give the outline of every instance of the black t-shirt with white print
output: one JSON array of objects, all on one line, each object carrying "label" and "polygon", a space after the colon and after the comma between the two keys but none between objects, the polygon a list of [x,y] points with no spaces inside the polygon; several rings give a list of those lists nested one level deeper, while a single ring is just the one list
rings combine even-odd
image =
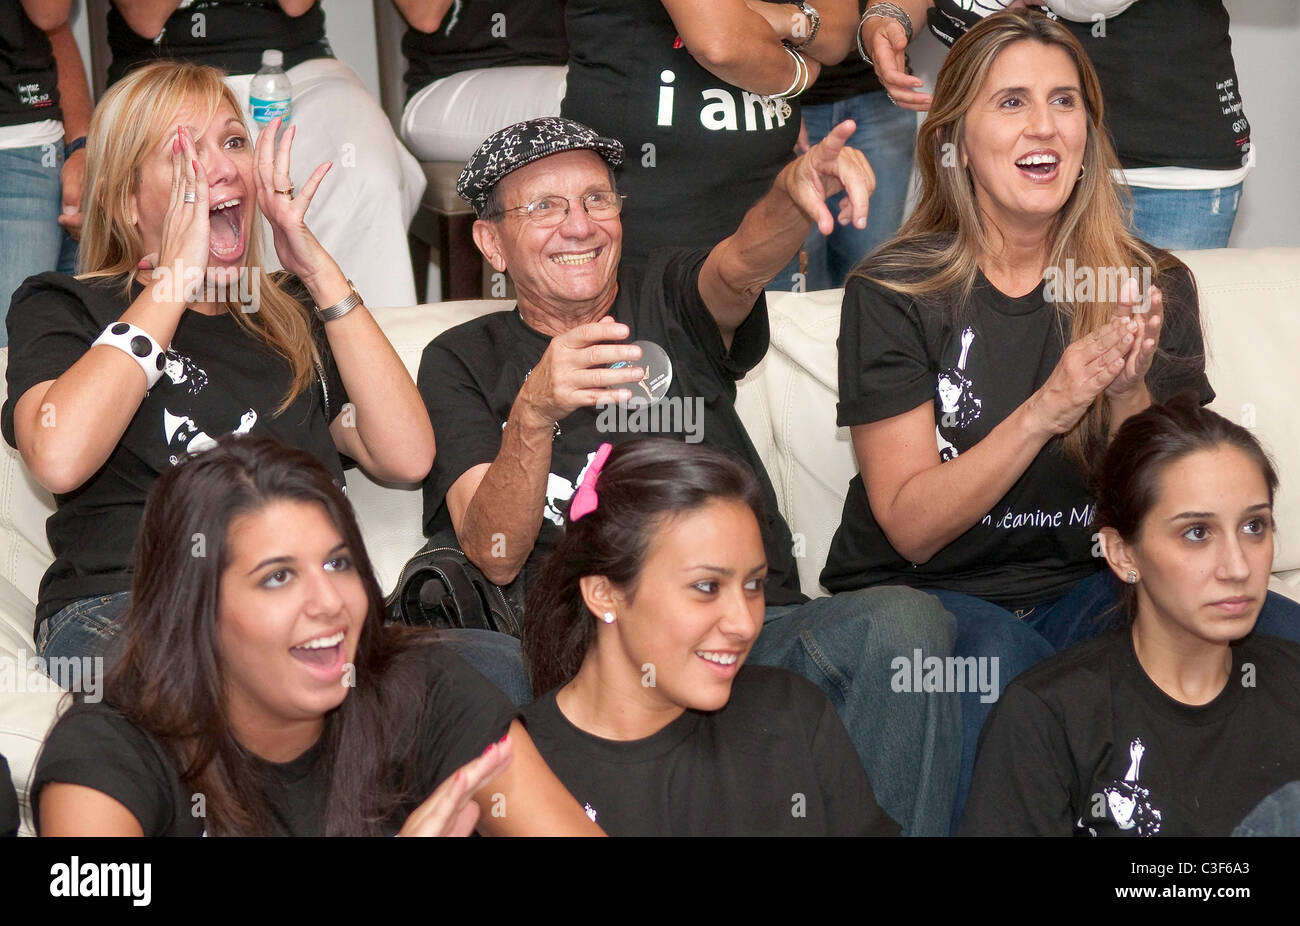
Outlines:
[{"label": "black t-shirt with white print", "polygon": [[133,67],[160,58],[176,58],[217,67],[231,74],[251,74],[260,69],[262,53],[267,49],[279,49],[283,54],[285,71],[309,59],[334,57],[325,36],[325,15],[318,1],[298,17],[288,15],[277,0],[184,0],[168,18],[158,36],[142,37],[132,29],[114,4],[107,13],[107,31],[112,60],[108,73],[109,84],[115,82]]},{"label": "black t-shirt with white print", "polygon": [[[46,532],[55,559],[41,582],[35,625],[75,600],[129,590],[130,556],[148,492],[157,476],[187,452],[203,449],[221,434],[258,431],[314,455],[343,486],[343,464],[330,434],[320,385],[306,389],[282,415],[274,414],[292,381],[288,362],[249,332],[229,313],[210,316],[187,310],[182,315],[167,354],[166,372],[140,402],[138,410],[104,466],[74,491],[56,496],[57,510],[47,521]],[[33,385],[60,377],[84,355],[106,327],[117,320],[144,288],[134,281],[128,296],[123,277],[85,280],[50,272],[29,278],[15,294],[8,316],[9,356],[6,372],[8,394],[0,415],[4,439],[15,447],[14,405]],[[331,416],[336,416],[348,400],[319,321],[304,307],[323,362]],[[306,307],[310,298],[300,284],[286,277],[286,286]],[[58,408],[48,410],[57,423]]]},{"label": "black t-shirt with white print", "polygon": [[32,22],[19,2],[6,0],[0,4],[0,126],[18,125],[62,118],[57,85],[57,72],[51,45],[45,33]]},{"label": "black t-shirt with white print", "polygon": [[[201,809],[182,780],[173,757],[157,739],[140,729],[109,704],[80,702],[59,719],[42,748],[32,789],[32,805],[39,810],[40,789],[52,782],[78,784],[116,799],[134,815],[146,836],[206,836]],[[506,733],[518,713],[498,689],[446,647],[436,644],[424,646],[428,680],[417,689],[426,698],[420,727],[396,743],[416,765],[418,785],[411,800],[386,822],[387,833],[397,833],[408,816],[440,783]],[[249,754],[250,764],[264,777],[264,792],[272,815],[272,834],[286,836],[322,836],[325,808],[331,784],[330,770],[323,758],[324,735],[310,749],[287,763],[273,763]]]},{"label": "black t-shirt with white print", "polygon": [[1136,657],[1129,628],[1108,632],[1064,651],[1022,674],[1007,687],[984,726],[961,832],[966,835],[1227,836],[1258,803],[1282,786],[1300,778],[1300,644],[1257,634],[1231,646],[1233,663],[1225,689],[1208,704],[1193,707],[1170,698],[1149,678]]},{"label": "black t-shirt with white print", "polygon": [[[848,427],[888,419],[932,401],[940,459],[945,463],[973,447],[1030,397],[1050,376],[1068,343],[1069,329],[1050,300],[1051,279],[1018,299],[1002,294],[980,273],[963,318],[954,325],[944,310],[857,277],[847,282],[840,327],[838,425]],[[975,596],[1013,610],[1045,603],[1100,568],[1093,550],[1093,502],[1082,472],[1064,454],[1062,437],[1050,440],[1016,482],[980,520],[923,564],[911,564],[894,550],[873,515],[860,473],[852,478],[821,582],[834,593],[883,583],[942,588]],[[1164,312],[1159,349],[1146,382],[1156,402],[1191,388],[1205,404],[1215,396],[1205,376],[1198,307],[1191,273],[1180,263],[1162,283]]]},{"label": "black t-shirt with white print", "polygon": [[[562,419],[554,442],[541,528],[525,570],[526,578],[558,541],[564,523],[562,512],[601,443],[656,436],[701,442],[730,451],[753,468],[763,487],[767,519],[763,534],[769,565],[767,600],[771,605],[801,603],[790,532],[778,510],[775,493],[761,461],[735,409],[736,382],[765,356],[769,335],[765,298],[761,295],[747,319],[735,333],[729,350],[699,293],[698,276],[707,252],[670,249],[654,252],[644,270],[620,268],[618,292],[609,314],[631,329],[628,341],[649,340],[666,350],[673,369],[668,394],[651,406],[583,408]],[[550,338],[528,327],[517,310],[487,314],[444,332],[424,349],[417,382],[438,436],[438,453],[424,485],[424,523],[426,536],[452,526],[445,501],[449,488],[471,467],[494,461],[501,447],[501,432],[525,379],[549,346]]]},{"label": "black t-shirt with white print", "polygon": [[745,665],[736,676],[728,704],[712,713],[688,710],[654,735],[635,741],[611,741],[589,734],[574,725],[559,711],[554,690],[523,709],[523,721],[543,758],[597,824],[612,836],[823,836],[898,836],[900,827],[880,808],[855,749],[828,699],[813,684],[783,669]]},{"label": "black t-shirt with white print", "polygon": [[642,263],[653,249],[667,246],[711,247],[733,233],[748,209],[766,193],[782,167],[792,159],[800,122],[799,103],[794,100],[789,118],[765,109],[758,96],[729,84],[702,68],[681,44],[677,30],[660,0],[567,0],[565,18],[571,58],[561,113],[623,143],[627,156],[616,174],[620,192],[628,195],[622,215],[624,263]]},{"label": "black t-shirt with white print", "polygon": [[427,34],[412,27],[408,28],[402,40],[402,50],[409,63],[405,79],[407,98],[434,81],[465,70],[507,66],[540,65],[562,65],[567,62],[568,52],[564,22],[564,0],[457,0],[446,12],[437,30]]}]

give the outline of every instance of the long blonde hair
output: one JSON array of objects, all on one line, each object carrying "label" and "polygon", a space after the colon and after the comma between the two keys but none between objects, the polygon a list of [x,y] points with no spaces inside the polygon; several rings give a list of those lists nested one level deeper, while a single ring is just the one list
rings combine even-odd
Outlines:
[{"label": "long blonde hair", "polygon": [[[133,70],[111,87],[96,107],[87,136],[86,180],[84,190],[85,215],[78,257],[78,278],[124,277],[124,291],[129,298],[138,263],[145,253],[142,236],[131,219],[131,196],[139,189],[141,164],[174,124],[174,114],[188,102],[207,107],[209,121],[223,103],[242,116],[242,107],[217,68],[170,60],[154,62]],[[225,306],[239,324],[290,362],[292,382],[275,413],[280,414],[315,381],[319,359],[304,306],[268,275],[262,265],[261,220],[251,190],[244,204],[250,211],[250,231],[245,254],[245,267],[256,276],[257,312],[247,312],[239,302],[229,301]]]},{"label": "long blonde hair", "polygon": [[[1033,10],[1008,10],[983,19],[954,44],[935,81],[934,106],[918,132],[916,156],[921,188],[917,207],[895,237],[870,256],[851,274],[901,293],[944,304],[955,325],[967,309],[978,274],[980,256],[992,252],[990,237],[980,214],[969,169],[959,169],[966,118],[997,57],[1013,43],[1028,40],[1064,49],[1079,73],[1087,120],[1084,171],[1049,232],[1047,267],[1064,268],[1069,257],[1081,268],[1152,268],[1152,282],[1163,289],[1163,274],[1180,264],[1170,254],[1147,247],[1128,230],[1126,220],[1131,205],[1121,200],[1121,188],[1110,178],[1120,165],[1104,124],[1104,104],[1099,80],[1085,50],[1067,28]],[[1105,449],[1109,425],[1108,406],[1101,394],[1065,438],[1065,452],[1087,473]],[[1069,298],[1055,301],[1063,336],[1069,322],[1069,340],[1076,340],[1110,323],[1116,307],[1112,301],[1073,302]]]}]

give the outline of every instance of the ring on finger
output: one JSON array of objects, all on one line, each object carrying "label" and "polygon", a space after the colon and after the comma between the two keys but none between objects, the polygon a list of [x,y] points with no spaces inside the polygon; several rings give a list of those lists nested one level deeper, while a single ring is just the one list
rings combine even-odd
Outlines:
[{"label": "ring on finger", "polygon": [[184,194],[183,199],[185,203],[192,204],[196,202],[196,193],[192,190],[187,190]]},{"label": "ring on finger", "polygon": [[290,200],[294,200],[294,187],[291,183],[287,190],[276,189],[272,188],[275,193],[288,196]]}]

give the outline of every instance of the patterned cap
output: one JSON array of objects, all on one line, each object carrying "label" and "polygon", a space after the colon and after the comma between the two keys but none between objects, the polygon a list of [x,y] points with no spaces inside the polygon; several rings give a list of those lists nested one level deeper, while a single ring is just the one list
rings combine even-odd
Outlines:
[{"label": "patterned cap", "polygon": [[575,121],[558,117],[542,117],[519,123],[500,130],[487,138],[469,159],[457,182],[457,193],[473,206],[477,215],[483,219],[491,191],[505,175],[536,160],[564,151],[588,149],[598,153],[612,169],[619,166],[623,159],[623,145],[617,140],[599,135],[592,129]]}]

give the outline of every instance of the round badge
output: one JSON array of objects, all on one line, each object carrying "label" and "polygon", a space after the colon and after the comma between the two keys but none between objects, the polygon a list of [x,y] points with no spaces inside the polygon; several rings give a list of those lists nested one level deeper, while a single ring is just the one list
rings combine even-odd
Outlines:
[{"label": "round badge", "polygon": [[641,404],[654,404],[666,395],[672,381],[672,364],[665,350],[654,342],[645,340],[639,340],[631,343],[641,348],[641,359],[637,361],[620,361],[610,365],[609,369],[619,369],[637,366],[642,368],[644,375],[639,381],[630,381],[612,386],[613,389],[627,388],[632,394],[625,404],[631,406]]}]

